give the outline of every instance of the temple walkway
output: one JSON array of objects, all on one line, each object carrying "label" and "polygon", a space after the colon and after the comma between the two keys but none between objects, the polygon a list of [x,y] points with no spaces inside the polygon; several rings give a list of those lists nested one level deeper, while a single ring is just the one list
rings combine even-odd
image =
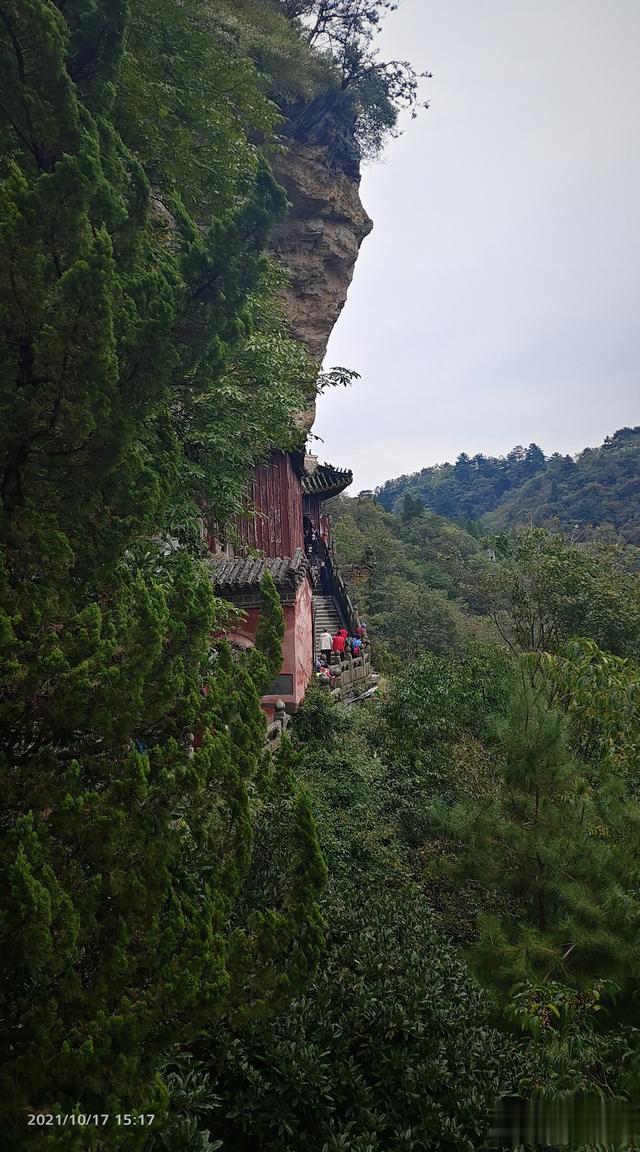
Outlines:
[{"label": "temple walkway", "polygon": [[338,609],[332,596],[323,594],[315,590],[313,595],[314,613],[314,655],[320,651],[319,644],[321,633],[325,631],[331,632],[332,637],[343,626]]}]

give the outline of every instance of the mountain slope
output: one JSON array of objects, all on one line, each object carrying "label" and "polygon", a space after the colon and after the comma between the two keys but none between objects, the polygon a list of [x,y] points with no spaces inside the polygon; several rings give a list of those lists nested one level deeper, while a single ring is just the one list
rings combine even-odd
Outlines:
[{"label": "mountain slope", "polygon": [[620,430],[606,440],[600,448],[587,448],[573,460],[566,457],[550,457],[545,470],[505,497],[495,512],[484,518],[483,525],[491,529],[511,527],[533,518],[535,523],[555,519],[562,525],[597,525],[604,528],[609,526],[629,543],[640,544],[640,428]]},{"label": "mountain slope", "polygon": [[401,513],[417,500],[438,514],[467,523],[482,520],[482,528],[493,531],[533,522],[539,524],[554,522],[560,526],[597,526],[634,544],[640,544],[640,427],[618,430],[599,447],[586,449],[574,457],[557,453],[547,458],[536,444],[515,448],[505,457],[468,456],[462,452],[455,464],[444,463],[387,482],[376,490],[376,497],[386,510]]}]

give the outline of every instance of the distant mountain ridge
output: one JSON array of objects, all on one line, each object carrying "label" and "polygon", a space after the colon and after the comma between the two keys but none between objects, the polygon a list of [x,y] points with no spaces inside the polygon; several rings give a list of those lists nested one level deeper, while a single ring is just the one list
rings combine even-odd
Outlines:
[{"label": "distant mountain ridge", "polygon": [[640,426],[619,429],[599,447],[585,449],[574,457],[556,453],[547,458],[539,445],[517,446],[505,457],[469,456],[462,452],[454,464],[445,463],[388,481],[375,490],[376,499],[389,511],[411,515],[420,502],[435,513],[468,525],[477,522],[487,531],[497,531],[523,524],[556,524],[562,527],[595,527],[621,537],[629,543],[640,545]]}]

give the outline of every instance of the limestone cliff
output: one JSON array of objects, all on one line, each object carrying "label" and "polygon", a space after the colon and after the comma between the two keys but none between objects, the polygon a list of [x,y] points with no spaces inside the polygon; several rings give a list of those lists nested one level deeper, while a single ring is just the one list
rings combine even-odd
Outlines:
[{"label": "limestone cliff", "polygon": [[[284,299],[292,334],[304,344],[315,361],[322,362],[330,335],[345,302],[361,243],[373,227],[359,197],[360,172],[357,149],[349,122],[329,98],[324,97],[308,105],[289,111],[283,151],[273,162],[274,174],[286,190],[291,207],[287,217],[274,234],[273,249],[288,273],[290,285]],[[311,399],[309,407],[298,419],[299,427],[309,430],[315,417],[315,402]]]}]

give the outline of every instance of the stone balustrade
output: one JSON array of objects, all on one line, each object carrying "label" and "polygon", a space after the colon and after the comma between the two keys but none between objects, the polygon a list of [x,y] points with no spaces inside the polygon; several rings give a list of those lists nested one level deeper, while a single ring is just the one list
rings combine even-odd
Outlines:
[{"label": "stone balustrade", "polygon": [[[370,650],[366,646],[359,655],[347,654],[331,653],[329,667],[330,675],[329,679],[318,674],[317,679],[323,689],[329,691],[336,700],[343,700],[351,689],[364,686],[368,682],[378,680],[377,676],[372,672]],[[274,708],[274,718],[266,727],[266,746],[274,752],[279,747],[283,733],[294,719],[286,710],[284,702],[279,699]]]},{"label": "stone balustrade", "polygon": [[369,680],[372,674],[370,651],[366,646],[359,655],[354,655],[349,652],[343,654],[331,652],[329,667],[330,677],[328,678],[319,673],[317,677],[320,685],[338,698],[343,698],[350,688],[358,685],[362,685]]},{"label": "stone balustrade", "polygon": [[285,704],[282,700],[278,700],[274,709],[274,719],[268,724],[266,732],[266,744],[269,749],[274,751],[279,747],[282,735],[286,730],[292,720],[292,716],[286,712]]}]

